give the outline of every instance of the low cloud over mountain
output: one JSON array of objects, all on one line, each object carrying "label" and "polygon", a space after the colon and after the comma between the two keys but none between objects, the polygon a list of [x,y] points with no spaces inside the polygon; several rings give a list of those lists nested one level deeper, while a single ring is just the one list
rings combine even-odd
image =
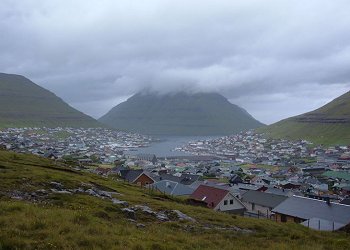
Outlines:
[{"label": "low cloud over mountain", "polygon": [[147,89],[164,93],[180,91],[197,92],[218,92],[246,109],[255,117],[265,123],[269,123],[316,108],[345,92],[350,88],[350,16],[350,2],[345,0],[313,0],[301,2],[283,0],[201,1],[141,1],[137,2],[123,1],[76,1],[72,2],[52,1],[5,1],[0,2],[0,28],[2,35],[0,42],[0,67],[2,72],[22,74],[56,93],[76,108],[96,117],[100,116],[112,107],[140,90]]}]

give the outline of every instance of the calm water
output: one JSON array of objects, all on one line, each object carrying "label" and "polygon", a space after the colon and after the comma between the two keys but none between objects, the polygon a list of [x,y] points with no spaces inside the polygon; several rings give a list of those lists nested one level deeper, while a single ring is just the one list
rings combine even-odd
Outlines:
[{"label": "calm water", "polygon": [[128,153],[133,154],[154,154],[158,157],[175,156],[182,156],[191,155],[186,153],[178,151],[174,151],[175,148],[186,144],[191,141],[194,141],[208,139],[212,139],[220,137],[221,136],[165,136],[159,137],[154,137],[160,140],[161,141],[152,143],[150,147],[136,149],[138,150],[128,152]]}]

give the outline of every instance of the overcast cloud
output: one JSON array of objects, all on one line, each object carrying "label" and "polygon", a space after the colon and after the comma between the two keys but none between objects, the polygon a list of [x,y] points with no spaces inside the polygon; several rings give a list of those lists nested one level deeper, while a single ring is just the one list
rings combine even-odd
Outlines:
[{"label": "overcast cloud", "polygon": [[350,89],[350,0],[312,0],[304,1],[282,0],[255,0],[175,1],[89,0],[64,1],[59,0],[1,0],[0,5],[0,72],[23,74],[38,84],[52,91],[76,108],[96,118],[101,116],[111,108],[136,92],[146,88],[161,93],[182,90],[194,92],[203,91],[219,91],[232,102],[240,105],[260,121],[269,123],[317,108]]}]

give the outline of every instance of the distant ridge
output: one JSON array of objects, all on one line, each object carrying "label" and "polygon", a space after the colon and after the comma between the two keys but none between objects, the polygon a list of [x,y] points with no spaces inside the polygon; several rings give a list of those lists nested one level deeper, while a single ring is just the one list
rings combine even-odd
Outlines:
[{"label": "distant ridge", "polygon": [[111,109],[108,113],[99,119],[99,121],[110,126],[117,128],[140,133],[155,135],[224,135],[236,133],[244,130],[253,129],[264,125],[256,120],[246,111],[240,107],[229,102],[226,98],[219,94],[215,93],[205,93],[189,94],[181,92],[174,94],[165,94],[161,95],[153,93],[140,93],[136,94],[124,102]]},{"label": "distant ridge", "polygon": [[61,99],[51,92],[37,85],[23,76],[19,75],[0,73],[0,127],[22,127],[26,126],[51,127],[63,126],[76,127],[98,127],[102,125],[94,119],[71,107]]},{"label": "distant ridge", "polygon": [[275,138],[298,139],[306,139],[316,143],[331,145],[329,144],[341,144],[350,145],[350,91],[349,91],[320,108],[308,113],[286,119],[266,127],[257,131],[267,133],[267,135]]}]

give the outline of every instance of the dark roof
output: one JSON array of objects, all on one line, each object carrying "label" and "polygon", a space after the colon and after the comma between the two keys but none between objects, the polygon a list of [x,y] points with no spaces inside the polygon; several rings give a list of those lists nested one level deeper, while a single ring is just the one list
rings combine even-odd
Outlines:
[{"label": "dark roof", "polygon": [[122,165],[121,165],[114,167],[112,169],[111,168],[112,172],[119,172],[124,170],[128,170],[128,168]]},{"label": "dark roof", "polygon": [[176,182],[180,182],[182,179],[181,177],[175,176],[171,174],[161,174],[160,177],[161,180],[167,180]]},{"label": "dark roof", "polygon": [[182,174],[180,178],[181,178],[181,179],[180,183],[185,185],[189,185],[198,180],[201,180],[202,179],[200,175],[186,174]]},{"label": "dark roof", "polygon": [[350,198],[347,198],[343,199],[340,203],[340,204],[349,205],[350,205]]},{"label": "dark roof", "polygon": [[271,187],[267,187],[269,188],[264,192],[267,193],[278,195],[287,196],[291,196],[295,193],[291,190],[287,189],[283,189]]},{"label": "dark roof", "polygon": [[273,209],[273,213],[274,212],[291,216],[303,219],[319,218],[324,220],[346,224],[350,224],[350,206],[337,203],[330,202],[328,205],[326,201],[319,200],[298,196],[294,196],[287,199],[275,208]]},{"label": "dark roof", "polygon": [[189,186],[176,182],[168,180],[162,180],[151,184],[151,185],[161,192],[164,192],[168,194],[177,196],[178,195],[190,195],[193,193],[194,189]]},{"label": "dark roof", "polygon": [[229,192],[228,190],[221,189],[204,185],[201,185],[192,193],[191,198],[197,200],[202,201],[206,203],[208,207],[213,208],[215,208],[221,201]]},{"label": "dark roof", "polygon": [[243,182],[242,178],[238,175],[237,174],[233,174],[230,179],[230,182],[233,183],[242,183]]},{"label": "dark roof", "polygon": [[253,203],[257,205],[260,205],[265,207],[274,208],[280,204],[282,202],[288,198],[288,197],[281,195],[274,194],[251,190],[249,190],[242,195],[242,201],[245,202]]},{"label": "dark roof", "polygon": [[182,174],[181,177],[176,176],[169,174],[161,174],[160,176],[161,180],[168,180],[181,183],[182,184],[186,185],[190,185],[194,182],[201,179],[201,176],[197,175],[189,174]]},{"label": "dark roof", "polygon": [[136,178],[144,172],[144,170],[140,169],[136,170],[120,170],[121,177],[126,180],[130,182],[134,182]]},{"label": "dark roof", "polygon": [[242,183],[238,183],[237,185],[239,189],[246,190],[258,190],[262,188],[264,186],[260,185],[248,184]]}]

